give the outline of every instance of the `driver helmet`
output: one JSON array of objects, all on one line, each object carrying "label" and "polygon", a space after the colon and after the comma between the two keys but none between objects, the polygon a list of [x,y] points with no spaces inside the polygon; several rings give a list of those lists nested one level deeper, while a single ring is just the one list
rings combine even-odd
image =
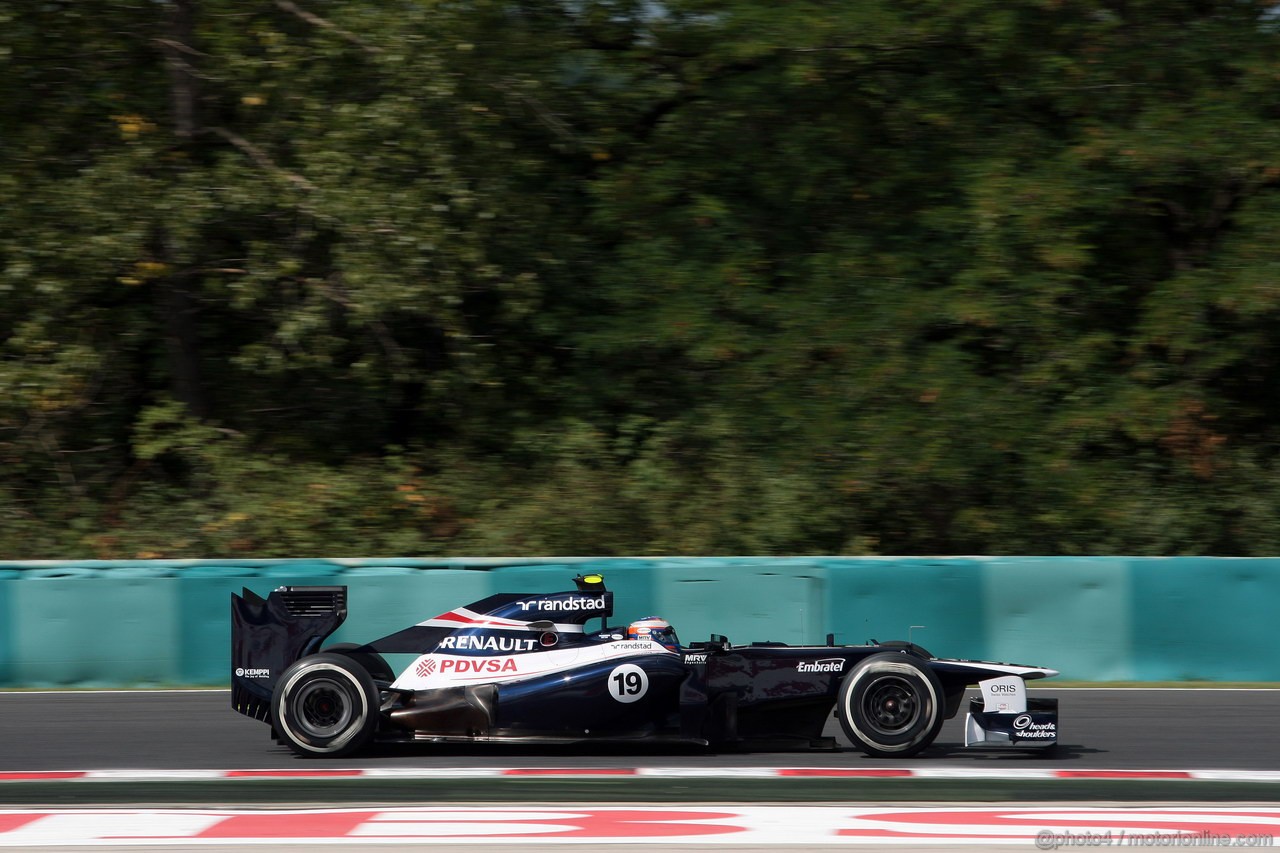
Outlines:
[{"label": "driver helmet", "polygon": [[627,635],[628,640],[639,640],[650,639],[673,651],[678,650],[679,642],[676,633],[668,621],[659,617],[649,616],[633,622],[628,626]]}]

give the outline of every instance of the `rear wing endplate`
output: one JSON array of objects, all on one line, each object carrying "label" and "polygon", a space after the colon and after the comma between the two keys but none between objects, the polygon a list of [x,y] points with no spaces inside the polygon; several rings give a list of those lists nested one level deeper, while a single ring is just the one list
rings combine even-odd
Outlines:
[{"label": "rear wing endplate", "polygon": [[241,595],[232,594],[231,621],[231,683],[233,708],[243,714],[265,722],[270,717],[270,702],[277,678],[291,664],[302,657],[319,651],[321,643],[340,626],[347,616],[347,586],[284,586],[273,591],[264,599],[246,588]]}]

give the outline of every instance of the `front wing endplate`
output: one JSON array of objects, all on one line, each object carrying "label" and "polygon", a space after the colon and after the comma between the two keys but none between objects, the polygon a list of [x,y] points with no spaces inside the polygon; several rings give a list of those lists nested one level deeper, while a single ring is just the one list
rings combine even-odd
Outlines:
[{"label": "front wing endplate", "polygon": [[1051,747],[1057,744],[1058,732],[1058,700],[1047,698],[1028,699],[1026,712],[1014,713],[983,710],[984,701],[972,698],[965,726],[965,746],[979,748],[1000,748],[1035,749]]}]

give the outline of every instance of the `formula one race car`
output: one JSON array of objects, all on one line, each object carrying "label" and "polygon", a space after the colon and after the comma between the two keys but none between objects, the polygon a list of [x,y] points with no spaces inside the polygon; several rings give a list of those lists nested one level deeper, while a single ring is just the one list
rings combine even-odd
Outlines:
[{"label": "formula one race car", "polygon": [[[835,746],[822,732],[832,707],[847,737],[867,755],[908,757],[932,744],[945,720],[959,713],[967,685],[980,683],[984,698],[971,700],[965,738],[967,746],[1042,748],[1057,743],[1057,699],[1027,699],[1024,681],[1056,675],[1055,670],[999,663],[936,658],[914,644],[899,641],[858,645],[795,646],[778,643],[731,644],[721,635],[683,647],[666,621],[649,617],[624,628],[607,626],[614,600],[599,574],[575,577],[577,590],[550,594],[498,594],[362,645],[320,646],[346,618],[346,586],[298,586],[277,588],[264,599],[248,590],[232,597],[232,703],[237,712],[271,724],[273,736],[303,757],[351,755],[373,741],[571,743],[599,740],[680,743],[720,748],[777,749]],[[416,654],[405,671],[395,674],[382,654]],[[601,619],[599,629],[586,630],[592,619]]]}]

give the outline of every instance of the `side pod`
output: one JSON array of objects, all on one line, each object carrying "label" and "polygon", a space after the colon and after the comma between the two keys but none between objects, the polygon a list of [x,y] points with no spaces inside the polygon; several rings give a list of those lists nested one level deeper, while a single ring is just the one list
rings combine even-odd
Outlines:
[{"label": "side pod", "polygon": [[265,599],[245,588],[242,595],[232,595],[231,622],[232,705],[237,712],[262,721],[267,721],[276,678],[291,664],[302,657],[319,651],[321,643],[340,626],[347,616],[347,586],[294,586],[277,588]]}]

